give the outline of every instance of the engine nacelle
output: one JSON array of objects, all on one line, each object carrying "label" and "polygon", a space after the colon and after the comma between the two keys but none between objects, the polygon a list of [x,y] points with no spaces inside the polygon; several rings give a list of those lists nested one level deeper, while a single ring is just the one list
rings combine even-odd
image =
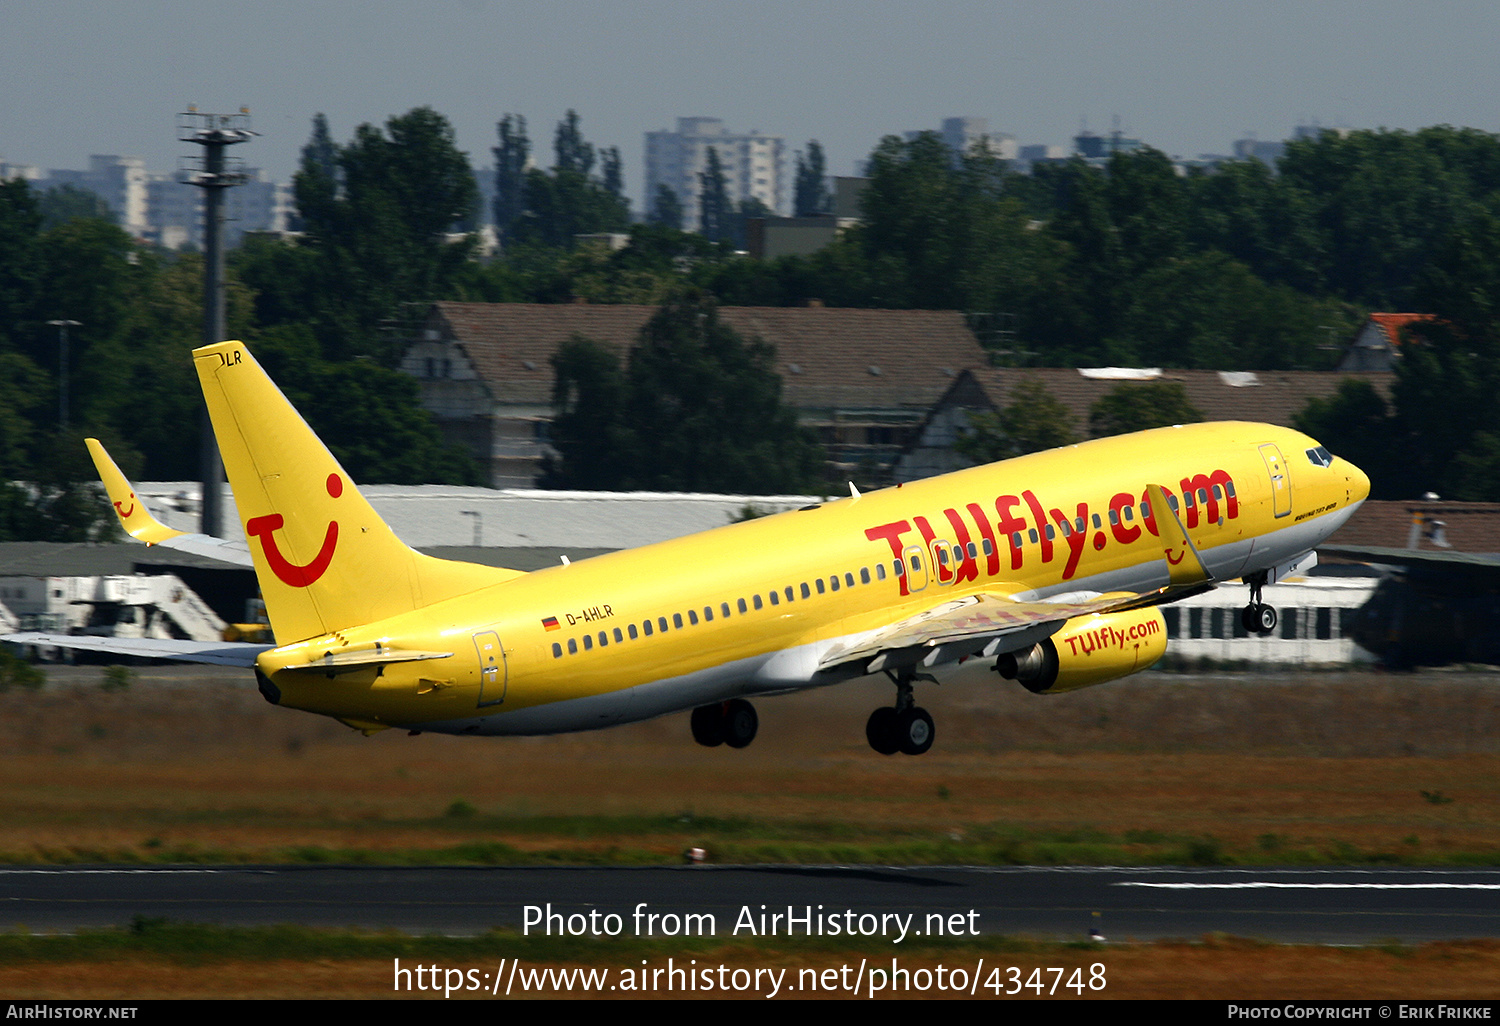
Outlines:
[{"label": "engine nacelle", "polygon": [[1150,667],[1165,654],[1167,641],[1164,619],[1158,606],[1141,609],[1079,617],[1067,621],[1058,633],[1024,650],[999,655],[995,668],[1004,678],[1018,680],[1026,689],[1039,694],[1061,693],[1111,681]]}]

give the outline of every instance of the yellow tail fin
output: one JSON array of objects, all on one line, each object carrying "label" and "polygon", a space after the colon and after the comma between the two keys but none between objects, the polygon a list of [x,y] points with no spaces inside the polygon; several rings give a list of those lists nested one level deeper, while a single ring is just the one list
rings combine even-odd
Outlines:
[{"label": "yellow tail fin", "polygon": [[380,519],[339,464],[240,342],[230,341],[194,350],[194,360],[277,642],[285,644],[384,619],[519,576],[520,572],[432,558],[411,550]]},{"label": "yellow tail fin", "polygon": [[149,545],[160,543],[185,534],[160,523],[146,508],[145,504],[137,499],[133,487],[97,439],[87,438],[85,442],[122,528],[131,536]]}]

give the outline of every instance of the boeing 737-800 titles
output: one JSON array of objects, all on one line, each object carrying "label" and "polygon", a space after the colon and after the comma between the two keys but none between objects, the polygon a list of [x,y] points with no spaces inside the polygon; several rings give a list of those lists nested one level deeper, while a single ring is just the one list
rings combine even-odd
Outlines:
[{"label": "boeing 737-800 titles", "polygon": [[[1156,663],[1167,645],[1159,604],[1239,578],[1250,586],[1245,627],[1269,633],[1276,613],[1261,601],[1261,587],[1311,564],[1313,549],[1344,523],[1369,493],[1366,475],[1298,431],[1254,423],[1188,424],[1088,442],[850,497],[636,549],[527,573],[427,557],[402,544],[239,341],[196,349],[193,355],[239,512],[276,644],[254,645],[14,635],[9,640],[253,667],[262,693],[273,703],[327,715],[368,733],[388,728],[479,735],[534,734],[593,729],[691,709],[693,734],[701,743],[742,747],[755,737],[757,719],[749,698],[817,687],[878,673],[891,679],[895,700],[871,714],[866,735],[876,751],[922,753],[934,742],[933,719],[914,701],[914,686],[934,667],[976,657],[1038,694],[1061,692],[1120,678]],[[90,446],[125,530],[142,541],[227,555],[231,543],[170,530],[152,518],[96,441]]]}]

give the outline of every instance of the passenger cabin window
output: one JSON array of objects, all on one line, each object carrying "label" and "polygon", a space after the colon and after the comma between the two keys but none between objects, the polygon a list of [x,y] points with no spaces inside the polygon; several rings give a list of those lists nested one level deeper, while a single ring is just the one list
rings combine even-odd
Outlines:
[{"label": "passenger cabin window", "polygon": [[823,579],[819,578],[815,582],[817,592],[821,595],[825,593],[825,587]]},{"label": "passenger cabin window", "polygon": [[769,596],[770,602],[773,607],[779,605],[779,594],[775,591],[770,591]]},{"label": "passenger cabin window", "polygon": [[886,579],[886,573],[884,564],[882,563],[876,565],[876,575],[877,579],[882,581]]},{"label": "passenger cabin window", "polygon": [[[697,625],[699,621],[695,610],[689,610],[688,615],[690,625]],[[680,616],[674,619],[680,620]],[[680,622],[676,625],[680,626]]]},{"label": "passenger cabin window", "polygon": [[583,637],[583,646],[585,651],[589,651],[593,648],[592,641],[592,636],[586,633]]},{"label": "passenger cabin window", "polygon": [[[804,600],[810,598],[811,594],[811,590],[807,582],[802,582],[800,586],[801,596]],[[820,591],[822,590],[820,585]]]},{"label": "passenger cabin window", "polygon": [[563,651],[560,643],[554,642],[552,645],[552,649],[554,658],[561,658]]},{"label": "passenger cabin window", "polygon": [[868,567],[862,567],[860,573],[861,583],[868,585],[871,583],[871,577]]},{"label": "passenger cabin window", "polygon": [[[628,624],[628,635],[631,640],[638,640],[638,632],[635,623]],[[649,620],[646,625],[649,634]]]},{"label": "passenger cabin window", "polygon": [[570,655],[577,654],[578,649],[577,644],[577,640],[571,637],[568,641],[568,651]]}]

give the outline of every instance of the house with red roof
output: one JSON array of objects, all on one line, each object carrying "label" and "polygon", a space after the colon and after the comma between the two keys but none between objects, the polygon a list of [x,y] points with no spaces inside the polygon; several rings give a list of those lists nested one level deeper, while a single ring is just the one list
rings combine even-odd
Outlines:
[{"label": "house with red roof", "polygon": [[1407,327],[1415,323],[1435,320],[1435,315],[1415,313],[1372,313],[1348,346],[1337,370],[1341,372],[1387,372],[1393,370],[1394,363],[1399,358]]}]

